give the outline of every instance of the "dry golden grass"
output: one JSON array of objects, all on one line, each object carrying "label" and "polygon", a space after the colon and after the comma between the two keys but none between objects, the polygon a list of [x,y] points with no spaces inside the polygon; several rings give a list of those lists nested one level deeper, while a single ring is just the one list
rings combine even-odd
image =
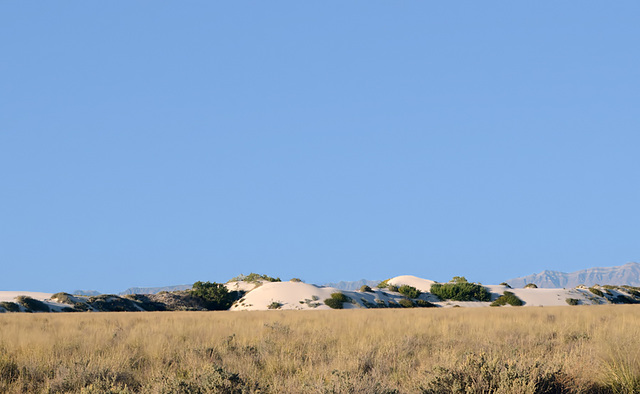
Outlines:
[{"label": "dry golden grass", "polygon": [[525,308],[480,308],[308,311],[29,314],[0,314],[0,393],[51,392],[113,393],[282,392],[340,393],[487,392],[522,393],[533,392],[610,392],[631,393],[640,391],[640,307],[633,305]]}]

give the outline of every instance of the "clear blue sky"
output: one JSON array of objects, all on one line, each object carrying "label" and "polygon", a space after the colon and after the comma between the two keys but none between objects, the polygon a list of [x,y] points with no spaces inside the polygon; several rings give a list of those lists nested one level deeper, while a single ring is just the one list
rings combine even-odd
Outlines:
[{"label": "clear blue sky", "polygon": [[258,272],[315,283],[341,280],[380,279],[407,273],[444,282],[456,274],[487,284],[548,269],[567,271],[640,261],[640,3],[636,1],[435,2],[365,1],[125,1],[1,2],[0,10],[0,290],[66,291],[81,288],[113,293],[131,286],[153,286],[226,280],[240,273]]}]

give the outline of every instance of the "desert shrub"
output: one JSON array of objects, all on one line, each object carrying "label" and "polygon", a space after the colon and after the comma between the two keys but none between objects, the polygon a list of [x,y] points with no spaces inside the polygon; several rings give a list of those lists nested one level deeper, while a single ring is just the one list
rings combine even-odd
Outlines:
[{"label": "desert shrub", "polygon": [[411,298],[417,298],[421,295],[421,291],[414,287],[407,285],[403,285],[398,288],[399,292],[405,296]]},{"label": "desert shrub", "polygon": [[525,285],[524,288],[538,288],[538,286],[534,283],[529,283]]},{"label": "desert shrub", "polygon": [[137,306],[137,304],[129,299],[123,298],[115,295],[111,295],[105,294],[106,295],[93,296],[89,298],[89,305],[98,311],[111,312],[141,311]]},{"label": "desert shrub", "polygon": [[393,285],[388,285],[388,291],[394,292],[398,292],[399,288],[397,286]]},{"label": "desert shrub", "polygon": [[372,291],[371,287],[367,285],[363,285],[362,287],[361,285],[360,291],[363,292],[372,292]]},{"label": "desert shrub", "polygon": [[273,301],[267,306],[269,310],[270,309],[279,309],[281,308],[283,304],[277,301]]},{"label": "desert shrub", "polygon": [[432,307],[436,307],[437,305],[434,304],[425,300],[419,299],[418,299],[414,301],[417,307],[428,308]]},{"label": "desert shrub", "polygon": [[396,302],[392,300],[389,300],[387,306],[389,308],[401,308],[401,306]]},{"label": "desert shrub", "polygon": [[0,307],[4,308],[7,312],[19,312],[20,310],[19,305],[13,302],[0,302]]},{"label": "desert shrub", "polygon": [[297,278],[294,278],[290,279],[290,282],[303,282],[301,279]]},{"label": "desert shrub", "polygon": [[50,308],[43,302],[32,298],[28,296],[17,296],[16,299],[17,303],[21,305],[30,311],[39,312],[49,312]]},{"label": "desert shrub", "polygon": [[338,300],[334,298],[328,298],[324,300],[324,303],[328,306],[333,309],[343,309],[343,302]]},{"label": "desert shrub", "polygon": [[335,292],[331,294],[331,298],[334,299],[335,299],[341,302],[349,302],[350,300],[351,299],[344,294],[340,292]]},{"label": "desert shrub", "polygon": [[513,288],[508,284],[509,283],[503,282],[501,283],[499,284],[501,285],[509,288]]},{"label": "desert shrub", "polygon": [[517,297],[514,293],[507,291],[505,291],[502,296],[501,296],[489,305],[492,306],[500,306],[507,305],[518,306],[522,306],[523,304],[522,300]]},{"label": "desert shrub", "polygon": [[473,283],[464,282],[460,283],[444,283],[446,284],[435,283],[431,285],[430,292],[435,295],[444,300],[467,301],[491,301],[491,296],[487,289],[480,285]]},{"label": "desert shrub", "polygon": [[416,306],[414,304],[411,299],[404,298],[399,301],[399,305],[404,308],[412,308]]},{"label": "desert shrub", "polygon": [[386,279],[386,280],[381,281],[376,287],[381,289],[386,288],[388,287],[388,283],[390,279]]},{"label": "desert shrub", "polygon": [[383,300],[379,299],[376,299],[374,300],[378,308],[386,308],[387,306],[385,302]]},{"label": "desert shrub", "polygon": [[594,287],[590,287],[589,290],[592,293],[598,296],[603,297],[604,297],[604,293],[600,290]]},{"label": "desert shrub", "polygon": [[571,298],[567,298],[566,300],[567,304],[572,305],[572,306],[579,305],[579,300],[577,299]]},{"label": "desert shrub", "polygon": [[454,276],[450,281],[450,283],[468,283],[468,280],[463,276]]},{"label": "desert shrub", "polygon": [[74,302],[72,301],[71,296],[70,294],[63,292],[59,292],[52,295],[51,298],[61,303],[69,304],[73,305]]},{"label": "desert shrub", "polygon": [[190,292],[193,296],[198,297],[205,301],[205,307],[210,310],[226,310],[231,307],[233,300],[233,295],[230,294],[227,288],[223,284],[197,281],[199,282],[194,283]]},{"label": "desert shrub", "polygon": [[618,295],[612,299],[612,302],[618,304],[636,304],[640,302],[630,297],[623,295]]},{"label": "desert shrub", "polygon": [[268,276],[268,275],[253,273],[248,274],[250,275],[242,275],[242,274],[229,280],[229,282],[241,281],[250,282],[266,281],[269,282],[281,282],[281,279]]}]

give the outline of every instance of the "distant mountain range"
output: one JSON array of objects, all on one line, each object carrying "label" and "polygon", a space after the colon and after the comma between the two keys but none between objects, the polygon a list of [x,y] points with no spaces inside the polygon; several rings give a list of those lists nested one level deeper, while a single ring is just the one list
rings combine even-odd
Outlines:
[{"label": "distant mountain range", "polygon": [[540,273],[512,279],[506,281],[509,285],[515,288],[523,287],[529,283],[533,283],[542,288],[572,288],[582,284],[588,286],[592,286],[596,284],[605,285],[621,285],[640,286],[640,264],[633,262],[621,266],[609,267],[599,267],[586,269],[568,273],[563,272],[546,270]]},{"label": "distant mountain range", "polygon": [[351,291],[355,290],[359,290],[363,285],[367,285],[371,287],[377,286],[381,281],[377,280],[370,280],[362,279],[358,281],[342,281],[335,283],[327,283],[322,286],[337,288],[336,289]]},{"label": "distant mountain range", "polygon": [[[185,290],[191,289],[193,285],[172,285],[174,286],[154,287],[132,287],[116,294],[118,295],[139,294],[156,294],[162,291],[168,291],[166,292]],[[95,290],[74,290],[74,291],[70,293],[76,295],[95,296],[103,294]]]}]

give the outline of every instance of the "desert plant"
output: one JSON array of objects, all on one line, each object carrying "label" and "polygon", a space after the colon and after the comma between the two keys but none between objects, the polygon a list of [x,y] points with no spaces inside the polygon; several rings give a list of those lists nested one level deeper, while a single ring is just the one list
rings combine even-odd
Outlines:
[{"label": "desert plant", "polygon": [[340,301],[334,298],[328,298],[324,300],[324,303],[328,306],[333,309],[343,309],[343,302]]},{"label": "desert plant", "polygon": [[518,306],[522,306],[523,304],[522,300],[517,297],[514,293],[507,291],[505,291],[502,296],[501,296],[490,304],[490,306],[501,306],[509,304],[507,305]]},{"label": "desert plant", "polygon": [[380,289],[386,288],[388,287],[388,283],[391,278],[384,280],[379,283],[376,287]]},{"label": "desert plant", "polygon": [[500,285],[510,288],[512,288],[507,282],[504,282],[500,283]]},{"label": "desert plant", "polygon": [[421,291],[414,287],[407,285],[403,285],[398,288],[399,292],[405,296],[409,298],[417,298],[421,295]]},{"label": "desert plant", "polygon": [[291,281],[289,282],[304,282],[299,278],[293,278],[289,280]]},{"label": "desert plant", "polygon": [[199,282],[194,283],[192,288],[190,294],[201,299],[205,302],[206,308],[210,310],[225,310],[229,309],[233,301],[233,297],[228,290],[223,284],[197,281]]},{"label": "desert plant", "polygon": [[571,298],[567,298],[566,300],[567,304],[572,305],[572,306],[579,305],[579,300],[577,299]]},{"label": "desert plant", "polygon": [[410,299],[404,298],[398,302],[400,306],[401,306],[404,308],[411,308],[415,307],[415,305]]},{"label": "desert plant", "polygon": [[525,285],[524,288],[538,288],[538,286],[534,283],[529,283]]},{"label": "desert plant", "polygon": [[43,302],[32,298],[32,297],[22,295],[15,298],[17,303],[21,305],[30,311],[37,312],[49,312],[50,308]]},{"label": "desert plant", "polygon": [[430,292],[435,295],[444,300],[467,301],[491,301],[491,296],[487,289],[480,285],[473,283],[464,282],[460,283],[444,283],[446,284],[435,283],[431,285]]},{"label": "desert plant", "polygon": [[604,293],[600,290],[594,287],[590,287],[589,290],[592,293],[598,296],[603,297],[604,297]]},{"label": "desert plant", "polygon": [[463,276],[454,276],[450,281],[450,283],[468,283],[468,280]]},{"label": "desert plant", "polygon": [[360,291],[363,292],[372,292],[372,291],[371,287],[367,285],[363,285],[362,287],[361,285]]},{"label": "desert plant", "polygon": [[281,308],[283,304],[277,301],[273,301],[266,307],[269,309],[279,309]]},{"label": "desert plant", "polygon": [[350,300],[351,299],[344,294],[340,292],[335,292],[331,294],[331,298],[341,302],[349,302]]},{"label": "desert plant", "polygon": [[425,300],[419,299],[418,299],[414,301],[417,307],[426,308],[436,307],[438,306],[434,304]]},{"label": "desert plant", "polygon": [[0,302],[0,307],[4,308],[7,312],[18,312],[21,310],[20,309],[19,305],[13,302]]},{"label": "desert plant", "polygon": [[248,274],[250,275],[242,275],[242,274],[229,280],[228,282],[242,281],[249,282],[257,282],[261,281],[274,282],[281,282],[281,279],[268,276],[268,275],[253,273]]},{"label": "desert plant", "polygon": [[393,285],[388,285],[388,291],[394,292],[398,292],[399,288],[397,286]]}]

